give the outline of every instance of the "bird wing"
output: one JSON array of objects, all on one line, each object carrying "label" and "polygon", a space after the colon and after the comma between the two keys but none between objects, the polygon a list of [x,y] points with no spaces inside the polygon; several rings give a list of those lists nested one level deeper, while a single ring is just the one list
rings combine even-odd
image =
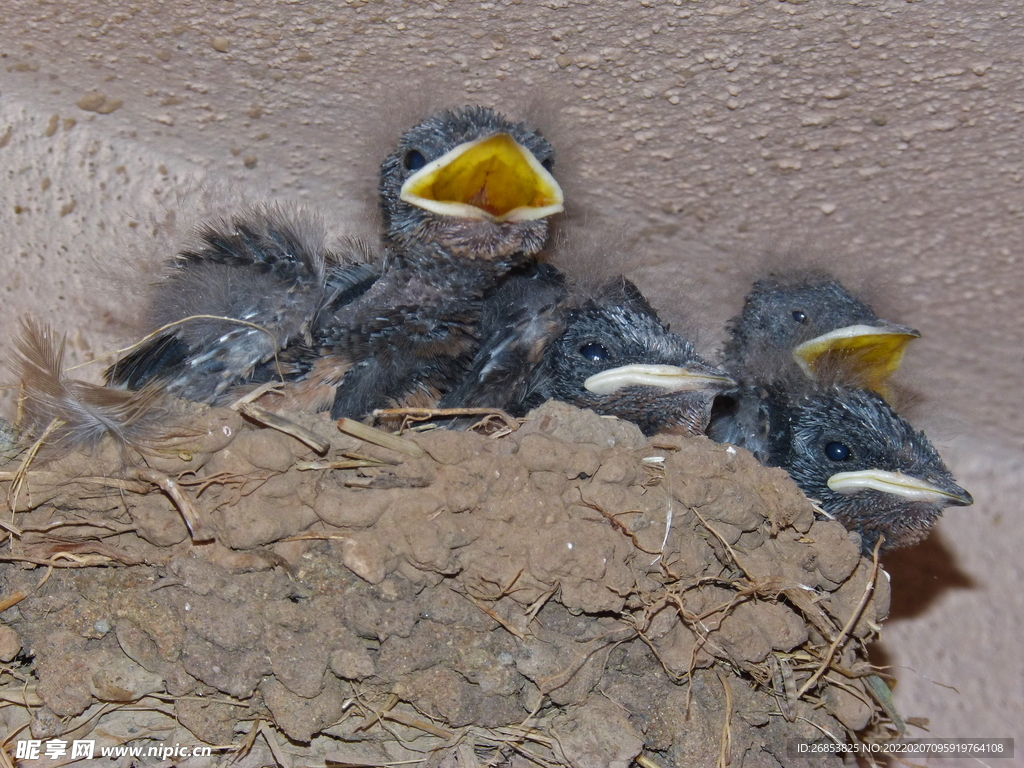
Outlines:
[{"label": "bird wing", "polygon": [[208,225],[199,232],[200,247],[179,253],[168,276],[156,287],[150,314],[157,331],[105,372],[109,385],[133,389],[152,383],[187,399],[215,403],[231,388],[247,381],[257,365],[273,358],[282,349],[307,337],[327,290],[352,290],[352,286],[332,271],[333,283],[326,275],[329,254],[314,223],[291,218],[279,209],[257,208],[227,223]]},{"label": "bird wing", "polygon": [[354,301],[365,293],[379,278],[381,274],[381,267],[375,264],[358,262],[359,263],[342,263],[329,265],[326,272],[326,296],[321,312],[329,312],[335,310]]},{"label": "bird wing", "polygon": [[133,390],[141,388],[155,378],[157,371],[175,370],[184,365],[189,356],[189,348],[175,333],[165,333],[152,338],[112,365],[105,372],[105,378],[110,385]]},{"label": "bird wing", "polygon": [[441,407],[491,407],[524,412],[547,346],[565,327],[564,306],[567,295],[564,277],[549,265],[537,265],[524,273],[510,277],[484,304],[480,326],[481,342],[468,371],[460,383],[441,400]]}]

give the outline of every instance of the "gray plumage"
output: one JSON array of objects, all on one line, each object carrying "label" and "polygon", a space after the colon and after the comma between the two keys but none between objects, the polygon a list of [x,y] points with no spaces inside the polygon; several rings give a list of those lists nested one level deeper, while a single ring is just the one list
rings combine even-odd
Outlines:
[{"label": "gray plumage", "polygon": [[888,358],[868,360],[863,352],[836,343],[825,364],[812,371],[806,366],[800,367],[794,354],[801,345],[844,328],[871,328],[899,339],[919,336],[916,330],[880,318],[868,304],[857,298],[832,276],[815,272],[801,272],[787,275],[771,275],[756,282],[747,296],[741,313],[729,322],[730,335],[724,349],[723,367],[744,384],[764,386],[793,376],[802,370],[822,382],[882,389],[889,374],[898,367],[902,346]]},{"label": "gray plumage", "polygon": [[[499,407],[517,416],[551,398],[634,422],[647,434],[672,430],[694,435],[704,432],[714,395],[733,383],[723,373],[702,361],[689,341],[669,331],[633,283],[619,276],[590,296],[576,294],[556,268],[540,265],[508,279],[484,305],[481,327],[483,341],[465,380],[440,402],[442,407]],[[601,382],[599,376],[613,371],[637,371],[626,379],[652,383],[629,383],[623,386]],[[686,375],[681,368],[694,377],[681,384]],[[653,384],[659,377],[667,387]],[[670,386],[689,387],[681,391]]]},{"label": "gray plumage", "polygon": [[[411,177],[468,143],[504,134],[531,155],[533,166],[549,169],[554,161],[552,148],[536,131],[484,107],[465,107],[434,115],[409,131],[381,166],[379,187],[388,251],[382,275],[367,291],[350,302],[320,314],[314,334],[318,357],[309,387],[337,387],[331,410],[333,417],[362,417],[379,407],[432,406],[460,380],[478,348],[481,302],[511,270],[531,263],[548,238],[547,213],[528,219],[496,220],[489,214],[443,215],[401,199]],[[482,174],[483,186],[459,196],[459,206],[490,208],[491,198],[502,191],[491,187],[501,171]],[[447,198],[439,193],[437,202],[447,205]],[[522,155],[519,149],[513,150],[513,159]]]},{"label": "gray plumage", "polygon": [[361,417],[381,405],[430,404],[458,379],[474,353],[481,300],[509,270],[530,262],[547,238],[547,217],[560,208],[560,191],[547,170],[552,160],[551,146],[534,130],[483,107],[464,107],[432,116],[406,133],[381,166],[380,197],[387,253],[380,268],[342,263],[324,249],[322,233],[275,210],[257,210],[224,226],[209,226],[200,233],[200,248],[179,254],[169,277],[156,289],[152,326],[172,324],[108,370],[111,384],[132,388],[157,380],[168,392],[207,403],[224,402],[240,386],[281,377],[290,383],[282,401],[294,408],[331,408],[333,415]]},{"label": "gray plumage", "polygon": [[819,385],[809,382],[791,383],[787,386],[742,388],[735,397],[736,414],[716,414],[709,433],[713,439],[747,448],[766,465],[784,467],[804,493],[850,530],[860,533],[865,553],[870,553],[879,537],[884,536],[883,551],[909,545],[925,537],[946,506],[963,506],[973,503],[970,494],[956,484],[953,477],[924,433],[915,430],[876,393],[861,389]]},{"label": "gray plumage", "polygon": [[199,402],[218,403],[230,398],[231,390],[249,379],[257,366],[273,359],[284,347],[307,340],[318,310],[328,299],[327,267],[335,258],[325,250],[323,231],[316,222],[276,208],[256,208],[221,224],[207,224],[198,232],[198,247],[178,253],[167,276],[157,285],[149,312],[149,325],[156,333],[106,371],[109,384],[135,390],[154,382],[168,393]]},{"label": "gray plumage", "polygon": [[755,283],[740,314],[731,321],[724,365],[739,381],[739,386],[719,397],[714,406],[707,434],[716,441],[745,447],[763,464],[784,468],[808,497],[819,502],[823,510],[860,535],[866,554],[882,536],[885,550],[914,543],[924,537],[946,506],[972,504],[971,496],[958,486],[924,433],[915,430],[882,399],[889,391],[887,380],[899,366],[905,344],[919,335],[915,330],[882,319],[832,277],[821,273],[802,273],[785,276],[773,275]]}]

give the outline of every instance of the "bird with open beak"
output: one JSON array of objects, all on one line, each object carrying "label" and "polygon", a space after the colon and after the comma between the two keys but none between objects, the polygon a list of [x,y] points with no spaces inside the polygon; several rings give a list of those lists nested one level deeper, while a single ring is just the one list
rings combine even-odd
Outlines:
[{"label": "bird with open beak", "polygon": [[971,495],[958,486],[924,433],[914,430],[882,397],[888,393],[888,379],[899,367],[906,344],[919,336],[917,331],[879,318],[874,311],[829,275],[805,274],[769,277],[754,284],[740,315],[731,321],[724,366],[741,383],[715,401],[707,434],[715,441],[744,447],[765,465],[783,467],[809,498],[818,502],[824,512],[860,534],[867,555],[882,536],[884,550],[910,545],[924,537],[946,507],[971,505]]},{"label": "bird with open beak", "polygon": [[441,407],[497,407],[519,416],[550,398],[634,422],[648,435],[667,431],[696,435],[704,433],[714,396],[735,382],[699,357],[690,341],[670,332],[634,284],[620,276],[589,293],[570,286],[564,276],[551,265],[542,264],[509,278],[485,303],[480,326],[482,341],[466,379],[441,400]]},{"label": "bird with open beak", "polygon": [[783,467],[807,496],[818,503],[825,513],[860,534],[864,553],[870,554],[879,538],[884,537],[882,551],[913,544],[925,537],[946,506],[966,506],[974,503],[970,494],[958,485],[927,437],[898,415],[878,394],[869,390],[816,384],[805,380],[758,391],[748,387],[744,413],[757,413],[758,428],[737,429],[729,442],[751,449],[765,465]]},{"label": "bird with open beak", "polygon": [[431,407],[464,376],[479,344],[478,325],[484,297],[512,270],[529,265],[548,239],[548,218],[562,209],[562,193],[551,172],[554,150],[538,132],[523,123],[513,122],[491,109],[471,106],[436,114],[407,132],[381,166],[379,187],[387,256],[380,278],[359,298],[319,314],[314,339],[319,356],[308,378],[311,390],[324,394],[337,387],[330,410],[334,417],[362,417],[378,407]]},{"label": "bird with open beak", "polygon": [[106,372],[110,384],[134,389],[155,380],[171,393],[200,402],[221,403],[237,395],[237,387],[281,376],[290,380],[277,406],[331,411],[336,416],[362,416],[383,405],[427,404],[460,375],[474,353],[481,298],[511,269],[530,262],[547,240],[548,217],[562,209],[562,193],[550,171],[554,151],[539,133],[484,107],[466,107],[436,114],[407,132],[382,164],[379,186],[386,251],[382,264],[348,263],[326,250],[322,230],[298,217],[265,207],[199,231],[200,247],[180,253],[155,292],[151,316],[154,335]]},{"label": "bird with open beak", "polygon": [[800,370],[810,379],[867,388],[887,396],[887,380],[900,366],[906,345],[920,335],[917,330],[879,318],[870,306],[856,298],[836,278],[820,273],[798,273],[787,275],[773,275],[757,281],[746,298],[742,312],[730,322],[730,336],[724,350],[724,367],[742,383],[763,386]]}]

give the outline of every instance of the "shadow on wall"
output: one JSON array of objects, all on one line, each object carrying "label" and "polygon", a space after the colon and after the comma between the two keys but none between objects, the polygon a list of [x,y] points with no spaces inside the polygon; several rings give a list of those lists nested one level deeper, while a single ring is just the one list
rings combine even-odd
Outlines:
[{"label": "shadow on wall", "polygon": [[934,532],[918,546],[892,552],[885,556],[883,565],[891,577],[892,594],[889,621],[911,618],[921,615],[949,589],[975,589],[979,585],[960,568],[953,550],[945,541],[940,532]]},{"label": "shadow on wall", "polygon": [[[979,585],[959,567],[956,556],[939,532],[934,532],[919,545],[885,554],[883,565],[891,578],[891,595],[890,612],[886,623],[913,618],[926,614],[931,606],[947,592],[956,589],[977,589]],[[869,648],[869,657],[872,664],[883,669],[893,667],[894,660],[885,642],[884,629],[882,640],[871,644]]]}]

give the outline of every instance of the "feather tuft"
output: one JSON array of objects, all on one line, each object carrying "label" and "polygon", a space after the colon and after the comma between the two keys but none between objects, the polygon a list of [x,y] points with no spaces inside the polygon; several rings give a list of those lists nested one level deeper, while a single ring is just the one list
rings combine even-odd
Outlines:
[{"label": "feather tuft", "polygon": [[21,387],[20,420],[17,426],[22,444],[45,437],[45,452],[49,455],[63,455],[81,447],[95,447],[105,435],[109,435],[125,453],[129,448],[141,453],[153,450],[158,442],[170,435],[167,426],[169,407],[158,387],[145,387],[136,391],[119,390],[66,377],[64,370],[66,338],[58,335],[48,326],[23,318],[20,335],[16,341],[13,365],[18,375]]}]

